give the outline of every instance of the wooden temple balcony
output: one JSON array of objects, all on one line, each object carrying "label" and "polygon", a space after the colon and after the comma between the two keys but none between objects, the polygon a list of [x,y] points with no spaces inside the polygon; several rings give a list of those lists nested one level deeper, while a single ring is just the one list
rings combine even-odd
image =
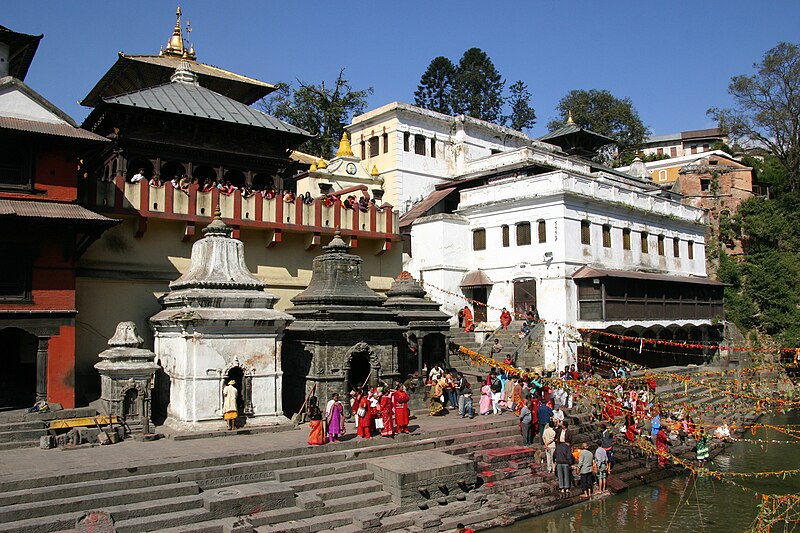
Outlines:
[{"label": "wooden temple balcony", "polygon": [[192,184],[186,192],[175,188],[170,181],[156,188],[144,180],[136,183],[127,182],[123,176],[118,176],[112,181],[91,181],[88,193],[88,207],[102,213],[119,217],[136,215],[139,220],[137,238],[146,234],[148,218],[185,222],[184,239],[190,239],[195,233],[195,227],[209,224],[218,205],[224,221],[234,228],[234,237],[238,238],[240,228],[265,230],[269,247],[281,242],[283,233],[295,233],[304,235],[307,249],[320,244],[322,235],[333,235],[337,227],[352,248],[357,248],[359,239],[376,242],[375,253],[380,254],[391,249],[392,243],[400,240],[398,229],[398,215],[390,204],[377,205],[370,203],[366,211],[345,208],[340,202],[325,207],[322,196],[314,198],[313,204],[305,205],[299,197],[293,202],[286,202],[280,194],[270,199],[263,197],[260,191],[244,199],[239,189],[228,195],[215,188],[208,192],[201,192],[196,184]]}]

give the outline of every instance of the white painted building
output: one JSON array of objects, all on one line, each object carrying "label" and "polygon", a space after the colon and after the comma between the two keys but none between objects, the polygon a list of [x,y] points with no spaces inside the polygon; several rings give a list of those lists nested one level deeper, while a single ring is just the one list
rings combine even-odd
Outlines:
[{"label": "white painted building", "polygon": [[[562,139],[548,139],[554,145],[524,140],[520,132],[510,137],[518,145],[495,153],[473,149],[463,156],[446,159],[433,175],[430,165],[411,157],[401,157],[392,171],[396,173],[396,191],[407,191],[406,179],[422,194],[426,185],[436,190],[401,219],[401,228],[410,226],[410,244],[403,268],[426,283],[429,294],[443,305],[443,310],[454,314],[467,301],[485,302],[487,307],[474,306],[476,320],[498,326],[500,311],[504,306],[521,314],[530,305],[536,305],[547,326],[545,330],[545,368],[550,370],[575,362],[578,344],[574,342],[575,330],[558,324],[638,337],[703,340],[714,334],[707,328],[721,313],[721,284],[707,280],[705,262],[705,211],[681,204],[679,195],[662,191],[649,180],[630,176],[563,153],[557,145]],[[453,118],[421,113],[401,104],[393,104],[373,116],[385,116],[394,132],[408,130],[398,121],[409,115],[415,127],[424,115],[429,131],[441,131],[453,123]],[[470,138],[487,140],[496,130],[495,126],[469,118]],[[583,136],[590,145],[594,134],[574,126],[568,133],[571,148]],[[382,123],[373,122],[370,131],[382,132]]]},{"label": "white painted building", "polygon": [[385,193],[384,200],[397,208],[401,215],[434,191],[435,185],[452,180],[465,173],[469,162],[496,153],[519,147],[540,144],[521,132],[463,115],[454,117],[399,102],[394,102],[353,118],[352,124],[347,127],[354,154],[360,157],[367,169],[377,168],[383,181]]}]

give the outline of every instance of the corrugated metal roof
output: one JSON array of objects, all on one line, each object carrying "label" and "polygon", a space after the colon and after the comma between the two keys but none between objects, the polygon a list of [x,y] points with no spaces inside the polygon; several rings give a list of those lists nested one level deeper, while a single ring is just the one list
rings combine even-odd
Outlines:
[{"label": "corrugated metal roof", "polygon": [[428,210],[432,208],[452,192],[456,188],[451,186],[447,188],[439,190],[435,190],[427,197],[415,205],[400,218],[399,225],[402,229],[402,227],[410,226],[416,219],[424,215]]},{"label": "corrugated metal roof", "polygon": [[0,199],[0,216],[12,216],[28,218],[43,218],[69,220],[82,220],[111,223],[116,223],[117,221],[91,211],[75,204],[68,204],[53,202],[47,202],[23,200]]},{"label": "corrugated metal roof", "polygon": [[718,286],[724,286],[724,283],[707,278],[688,276],[680,276],[636,271],[605,269],[593,267],[587,265],[582,267],[573,274],[573,279],[586,279],[607,277],[610,278],[621,278],[634,279],[680,283],[685,283]]},{"label": "corrugated metal roof", "polygon": [[8,129],[33,133],[94,141],[108,142],[108,139],[83,129],[66,124],[51,123],[22,119],[11,117],[0,116],[0,129]]},{"label": "corrugated metal roof", "polygon": [[[93,107],[97,106],[103,98],[159,85],[167,82],[183,58],[171,56],[147,55],[127,55],[121,52],[113,66],[107,71],[81,103],[83,105]],[[203,86],[249,105],[275,90],[275,86],[267,83],[193,60],[187,59],[193,71],[199,74]]]},{"label": "corrugated metal roof", "polygon": [[306,136],[311,135],[307,132],[237,101],[198,85],[186,83],[168,83],[154,87],[103,99],[107,103],[152,110],[232,123],[258,127]]}]

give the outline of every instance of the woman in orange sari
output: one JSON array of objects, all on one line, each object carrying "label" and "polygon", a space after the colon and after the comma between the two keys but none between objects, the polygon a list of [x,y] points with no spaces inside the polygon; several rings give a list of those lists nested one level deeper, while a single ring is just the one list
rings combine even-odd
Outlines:
[{"label": "woman in orange sari", "polygon": [[463,320],[465,332],[470,332],[474,330],[473,314],[469,308],[465,305],[463,312]]},{"label": "woman in orange sari", "polygon": [[307,442],[310,445],[321,445],[325,443],[322,419],[322,413],[319,407],[317,397],[313,396],[309,397],[308,413],[310,424],[310,434]]}]

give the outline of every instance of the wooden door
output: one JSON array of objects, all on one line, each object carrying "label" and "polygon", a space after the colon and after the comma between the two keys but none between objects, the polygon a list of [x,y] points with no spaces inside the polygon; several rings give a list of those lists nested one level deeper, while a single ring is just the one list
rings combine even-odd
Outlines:
[{"label": "wooden door", "polygon": [[534,279],[518,280],[514,282],[514,310],[517,320],[523,316],[530,306],[537,307],[536,290],[536,280]]},{"label": "wooden door", "polygon": [[475,301],[474,306],[474,321],[478,323],[487,321],[487,309],[486,305],[488,292],[487,287],[483,286],[479,287],[474,287],[472,291],[473,296],[472,296]]}]

